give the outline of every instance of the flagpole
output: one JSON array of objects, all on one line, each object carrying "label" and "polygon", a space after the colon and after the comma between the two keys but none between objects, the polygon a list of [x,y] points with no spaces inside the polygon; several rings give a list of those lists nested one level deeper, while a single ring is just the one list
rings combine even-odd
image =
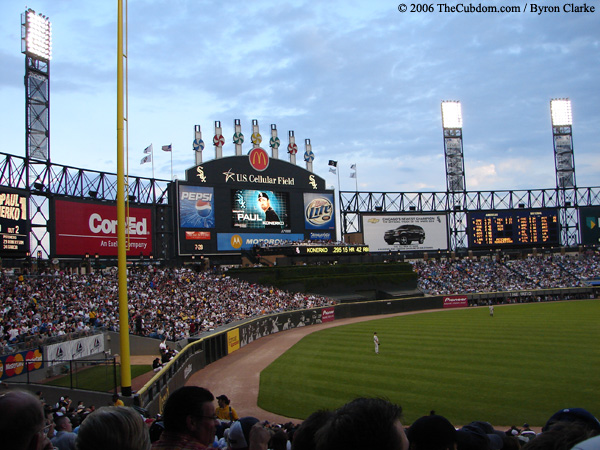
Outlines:
[{"label": "flagpole", "polygon": [[151,151],[152,169],[152,174],[153,174],[152,178],[155,179],[154,162],[153,150],[153,146],[151,143]]},{"label": "flagpole", "polygon": [[357,173],[356,164],[354,164],[355,176],[355,191],[358,192],[358,185],[357,178],[358,180]]},{"label": "flagpole", "polygon": [[169,180],[173,181],[173,163],[172,156],[173,152],[172,148],[172,144],[170,144],[170,148],[171,162],[171,179]]}]

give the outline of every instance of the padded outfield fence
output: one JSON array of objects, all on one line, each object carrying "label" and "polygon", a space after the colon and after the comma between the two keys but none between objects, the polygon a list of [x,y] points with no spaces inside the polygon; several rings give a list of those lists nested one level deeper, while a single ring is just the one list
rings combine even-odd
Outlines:
[{"label": "padded outfield fence", "polygon": [[[417,297],[392,300],[391,299],[353,303],[344,303],[332,306],[280,313],[247,320],[232,324],[199,339],[188,339],[189,343],[159,372],[142,388],[133,397],[134,405],[146,409],[150,414],[155,415],[162,412],[165,402],[171,392],[184,385],[191,375],[215,361],[261,337],[301,326],[308,326],[337,319],[438,309],[444,308],[444,299],[450,296],[437,296],[433,297]],[[482,304],[489,301],[522,303],[536,301],[548,301],[592,298],[597,297],[598,290],[592,287],[572,288],[465,294],[470,305]]]}]

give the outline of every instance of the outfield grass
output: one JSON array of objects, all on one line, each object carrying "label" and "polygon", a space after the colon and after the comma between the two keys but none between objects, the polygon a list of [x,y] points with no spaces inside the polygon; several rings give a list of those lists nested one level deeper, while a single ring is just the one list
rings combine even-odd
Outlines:
[{"label": "outfield grass", "polygon": [[[106,392],[114,390],[114,374],[112,365],[97,365],[85,369],[73,374],[73,387],[75,388],[95,391]],[[135,378],[152,370],[152,365],[131,365],[131,379]],[[66,375],[45,383],[49,385],[71,388],[71,380],[70,375]],[[116,374],[117,386],[120,381],[120,365],[116,365]]]},{"label": "outfield grass", "polygon": [[[305,337],[261,373],[258,405],[263,409],[289,417],[303,419],[320,408],[332,409],[358,396],[374,396],[387,398],[403,407],[405,424],[409,424],[432,409],[448,418],[457,426],[476,420],[484,420],[499,426],[520,425],[525,422],[540,427],[557,410],[567,407],[583,407],[600,417],[600,300],[579,301],[495,306],[495,317],[491,318],[487,307],[425,313],[381,319],[321,330]],[[379,356],[374,353],[373,331],[378,333],[381,344]]]}]

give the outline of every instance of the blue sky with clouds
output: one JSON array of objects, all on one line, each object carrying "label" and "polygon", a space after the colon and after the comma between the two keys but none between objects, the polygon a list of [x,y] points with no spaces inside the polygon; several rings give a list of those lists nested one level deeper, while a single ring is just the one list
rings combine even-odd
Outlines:
[{"label": "blue sky with clouds", "polygon": [[[289,159],[283,148],[292,129],[300,149],[296,161],[303,166],[304,139],[309,138],[315,155],[314,171],[337,189],[339,179],[328,171],[328,160],[337,160],[342,191],[357,188],[349,167],[356,163],[358,190],[395,192],[442,191],[446,189],[440,105],[441,100],[461,100],[467,190],[492,190],[550,188],[556,186],[549,103],[552,98],[570,97],[573,109],[573,138],[578,186],[600,186],[600,2],[587,1],[597,9],[592,13],[565,13],[557,0],[544,0],[543,5],[560,6],[561,12],[537,14],[529,10],[518,13],[440,13],[436,2],[433,12],[398,11],[398,1],[295,1],[129,0],[129,168],[132,175],[152,177],[152,165],[140,165],[143,149],[152,142],[155,149],[155,176],[166,180],[170,177],[170,156],[158,149],[165,144],[173,143],[173,172],[181,179],[194,162],[194,125],[201,125],[205,143],[204,162],[214,158],[214,121],[221,121],[226,142],[223,156],[234,156],[233,121],[240,118],[245,140],[244,153],[250,149],[251,120],[257,119],[264,139],[270,136],[270,124],[276,124],[282,144],[280,159]],[[116,58],[117,0],[35,0],[28,3],[0,0],[0,128],[2,152],[25,155],[24,55],[20,52],[20,14],[29,7],[50,17],[53,28],[53,58],[51,64],[51,160],[55,163],[116,173]],[[525,7],[526,2],[486,0],[485,5]]]}]

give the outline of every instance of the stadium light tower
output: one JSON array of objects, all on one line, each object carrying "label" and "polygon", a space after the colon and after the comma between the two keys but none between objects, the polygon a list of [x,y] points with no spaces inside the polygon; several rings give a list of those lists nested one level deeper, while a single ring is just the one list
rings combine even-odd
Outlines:
[{"label": "stadium light tower", "polygon": [[561,244],[567,246],[572,246],[577,244],[579,237],[579,226],[577,204],[577,196],[572,131],[572,117],[571,100],[564,99],[552,99],[550,103],[555,161],[556,182],[560,212],[561,234]]},{"label": "stadium light tower", "polygon": [[462,136],[462,114],[460,101],[443,101],[441,104],[444,139],[444,144],[446,168],[447,192],[464,192],[466,188],[464,166]]},{"label": "stadium light tower", "polygon": [[569,99],[552,99],[550,103],[553,132],[553,137],[557,188],[576,188],[572,133],[572,116],[571,103]]},{"label": "stadium light tower", "polygon": [[451,247],[456,249],[467,246],[466,240],[467,238],[465,231],[466,227],[466,215],[463,209],[463,201],[466,188],[463,153],[462,130],[463,125],[461,103],[458,101],[442,101],[441,106],[445,159],[447,188],[450,228]]},{"label": "stadium light tower", "polygon": [[52,56],[51,35],[51,24],[48,18],[41,14],[36,14],[34,10],[30,9],[21,14],[21,50],[25,57],[26,117],[26,158],[50,162],[49,115],[50,102],[49,81],[50,61]]}]

